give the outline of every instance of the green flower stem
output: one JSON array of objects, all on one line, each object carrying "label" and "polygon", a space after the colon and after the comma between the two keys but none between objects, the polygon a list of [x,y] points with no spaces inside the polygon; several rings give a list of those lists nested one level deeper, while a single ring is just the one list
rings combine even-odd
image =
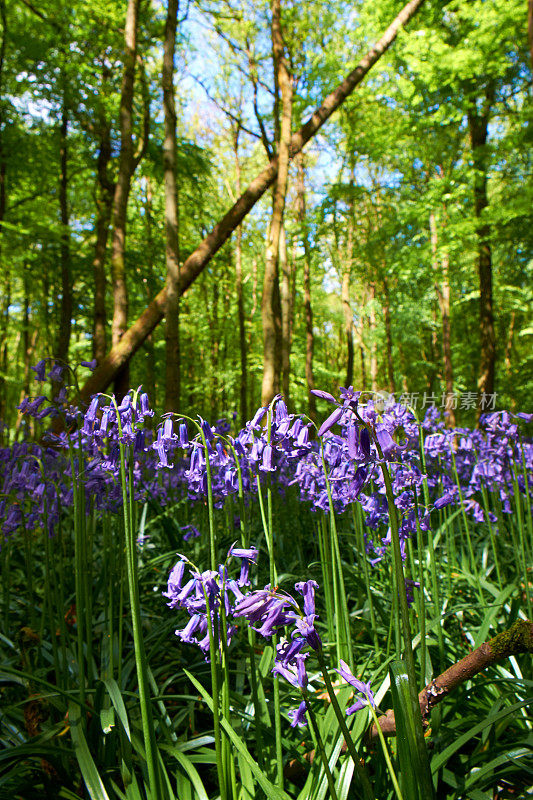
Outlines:
[{"label": "green flower stem", "polygon": [[[432,589],[433,603],[433,613],[435,618],[441,615],[441,606],[439,584],[432,531],[428,530],[428,547]],[[424,500],[427,509],[430,505],[429,490],[426,474],[427,473],[423,433],[421,425],[419,423],[419,441],[422,470],[424,476],[422,486],[423,486]],[[443,630],[441,625],[437,625],[437,636],[440,664],[444,666],[444,658],[445,654]]]},{"label": "green flower stem", "polygon": [[[134,487],[131,478],[131,470],[127,470],[125,445],[120,441],[120,470],[122,493],[127,575],[137,677],[138,681],[142,726],[151,796],[151,800],[162,800],[162,789],[158,755],[150,697],[146,658],[142,628],[140,608],[137,556],[135,530],[133,524]],[[120,436],[122,436],[119,412],[117,408],[117,414]],[[130,479],[128,488],[128,471]]]},{"label": "green flower stem", "polygon": [[309,696],[307,690],[302,689],[302,695],[306,705],[306,710],[315,736],[315,740],[322,760],[330,793],[331,800],[338,800],[338,796],[336,791],[334,779],[330,769],[328,760],[322,739],[314,712],[309,701]]},{"label": "green flower stem", "polygon": [[454,477],[458,490],[461,506],[461,513],[469,555],[471,568],[476,580],[478,596],[481,607],[485,604],[482,590],[477,562],[473,549],[468,520],[464,504],[464,498],[457,470],[454,450],[453,445],[450,449]]},{"label": "green flower stem", "polygon": [[503,585],[500,567],[497,542],[493,524],[490,519],[490,510],[487,489],[482,483],[481,488],[486,519],[489,530],[495,566],[496,567],[497,579],[500,592],[503,588]]},{"label": "green flower stem", "polygon": [[332,562],[329,544],[329,540],[327,520],[326,514],[322,511],[319,518],[319,525],[318,536],[320,559],[323,581],[323,586],[325,602],[328,631],[328,642],[332,643],[336,638],[337,633],[335,623],[335,602],[333,590]]},{"label": "green flower stem", "polygon": [[373,640],[376,651],[380,649],[373,599],[372,588],[370,584],[370,580],[367,556],[364,537],[362,510],[358,502],[356,512],[356,506],[352,504],[352,517],[357,539],[357,543],[361,558],[368,602]]},{"label": "green flower stem", "polygon": [[514,499],[517,515],[517,520],[519,533],[520,549],[523,573],[524,587],[528,617],[530,620],[532,617],[532,607],[529,584],[529,579],[527,566],[528,564],[528,556],[526,551],[525,528],[523,513],[522,497],[520,491],[516,474],[512,469],[512,476],[514,495]]},{"label": "green flower stem", "polygon": [[420,664],[422,683],[426,684],[426,623],[425,590],[424,549],[422,530],[420,526],[419,517],[419,511],[417,490],[415,487],[414,491],[417,540],[418,558],[418,580],[419,584],[418,593],[418,607],[420,642]]},{"label": "green flower stem", "polygon": [[225,772],[222,749],[222,735],[220,723],[219,694],[219,682],[217,658],[218,656],[218,648],[215,642],[214,628],[215,622],[215,614],[210,608],[208,596],[204,586],[204,593],[208,622],[209,647],[210,651],[210,665],[212,689],[213,707],[213,716],[216,766],[220,792],[220,800],[227,800]]},{"label": "green flower stem", "polygon": [[378,439],[370,428],[379,455],[381,469],[385,485],[390,520],[397,593],[399,602],[404,642],[404,656],[415,723],[415,736],[420,766],[419,776],[424,796],[429,800],[434,796],[431,776],[429,768],[417,687],[407,596],[403,568],[397,515],[390,475]]},{"label": "green flower stem", "polygon": [[324,658],[323,651],[319,650],[317,653],[318,660],[330,699],[349,753],[354,764],[357,775],[362,787],[365,800],[374,800],[374,795],[366,770],[361,764],[361,760],[345,720],[344,714],[339,705],[327,668]]},{"label": "green flower stem", "polygon": [[345,660],[352,669],[353,667],[353,652],[346,596],[340,552],[338,534],[330,483],[325,460],[323,440],[321,440],[320,451],[323,470],[325,479],[329,510],[333,584],[333,591],[335,602],[335,614],[337,641],[337,657]]},{"label": "green flower stem", "polygon": [[[223,602],[221,600],[220,611],[220,631],[222,671],[223,678],[222,695],[222,713],[226,720],[231,724],[230,704],[230,682],[229,665],[227,641],[227,623],[225,609]],[[237,800],[238,795],[236,778],[235,765],[231,746],[227,738],[223,736],[223,756],[226,775],[231,786],[231,794],[232,800]],[[223,584],[220,597],[224,597],[225,589]]]},{"label": "green flower stem", "polygon": [[84,644],[85,601],[83,596],[84,584],[83,574],[84,566],[83,555],[85,550],[84,541],[84,517],[80,518],[80,509],[78,479],[76,472],[74,460],[74,450],[69,437],[69,458],[72,478],[73,498],[74,538],[75,584],[76,627],[77,637],[77,656],[79,700],[81,706],[85,706],[85,667]]},{"label": "green flower stem", "polygon": [[[284,784],[281,715],[281,707],[279,677],[275,676],[273,680],[274,715],[275,741],[277,776],[277,786],[283,790]],[[269,555],[269,579],[272,589],[277,583],[277,571],[275,562],[274,545],[273,514],[271,479],[271,474],[267,473],[267,523],[265,531]],[[267,412],[267,442],[271,445],[271,429],[273,406],[273,400]],[[275,654],[279,637],[275,633],[272,638],[272,645]],[[260,487],[258,478],[258,492]],[[263,509],[262,515],[264,523]]]},{"label": "green flower stem", "polygon": [[[250,681],[253,704],[254,708],[256,751],[258,759],[258,763],[262,766],[264,762],[262,729],[259,723],[260,709],[254,648],[255,644],[255,634],[252,628],[248,627],[247,631],[248,639],[248,656],[250,664]],[[224,439],[224,440],[232,452],[234,459],[238,477],[238,490],[240,517],[241,543],[244,548],[248,548],[250,539],[245,520],[246,511],[244,500],[244,490],[242,474],[242,470],[237,453],[231,441]]]},{"label": "green flower stem", "polygon": [[374,723],[378,730],[378,734],[386,763],[398,800],[404,800],[397,778],[390,756],[386,742],[375,710],[371,704],[368,704]]}]

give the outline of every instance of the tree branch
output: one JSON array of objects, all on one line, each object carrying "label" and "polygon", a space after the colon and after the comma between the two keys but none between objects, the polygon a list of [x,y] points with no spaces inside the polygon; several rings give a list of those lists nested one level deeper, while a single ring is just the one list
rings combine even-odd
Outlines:
[{"label": "tree branch", "polygon": [[[507,630],[501,632],[489,641],[484,643],[430,682],[419,694],[419,700],[423,721],[427,723],[431,709],[443,700],[454,689],[488,667],[511,656],[526,652],[533,653],[533,623],[530,621],[518,620]],[[378,719],[381,730],[385,736],[394,736],[396,732],[394,711],[390,709]],[[377,727],[374,723],[365,735],[368,743],[378,736]]]},{"label": "tree branch", "polygon": [[[389,26],[381,38],[362,59],[358,65],[324,101],[301,128],[291,137],[290,158],[294,157],[318,131],[364,78],[371,68],[390,47],[400,30],[417,12],[424,0],[410,0]],[[194,251],[185,261],[180,271],[179,291],[182,295],[198,276],[257,202],[274,182],[278,171],[278,159],[274,157]],[[163,288],[139,318],[123,335],[93,373],[81,391],[80,401],[87,401],[92,394],[105,390],[147,337],[164,317],[166,302],[166,288]]]}]

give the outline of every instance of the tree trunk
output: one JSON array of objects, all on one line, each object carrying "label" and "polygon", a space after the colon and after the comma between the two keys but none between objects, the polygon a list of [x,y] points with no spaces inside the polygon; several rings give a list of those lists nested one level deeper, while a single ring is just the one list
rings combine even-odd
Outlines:
[{"label": "tree trunk", "polygon": [[[11,272],[9,264],[2,265],[1,253],[2,235],[2,223],[5,217],[6,209],[6,165],[2,148],[2,142],[0,138],[0,272],[3,276],[2,297],[2,303],[0,325],[0,444],[4,442],[4,430],[2,426],[6,419],[7,403],[7,389],[6,376],[8,364],[8,340],[9,310],[11,302]],[[0,137],[2,132],[0,128]]]},{"label": "tree trunk", "polygon": [[[96,241],[93,263],[94,292],[93,331],[93,356],[98,364],[105,358],[107,343],[106,285],[105,262],[113,202],[114,185],[109,173],[109,168],[112,156],[111,143],[111,127],[103,109],[99,121],[99,149],[97,161]],[[105,83],[107,77],[107,70],[104,66],[102,79]]]},{"label": "tree trunk", "polygon": [[393,349],[392,330],[390,308],[390,294],[387,280],[383,278],[384,301],[383,305],[386,337],[387,363],[387,369],[389,390],[393,395],[396,391],[394,372]]},{"label": "tree trunk", "polygon": [[308,394],[309,417],[315,422],[317,417],[316,397],[311,393],[315,386],[313,366],[314,348],[313,314],[311,300],[311,279],[310,275],[311,263],[311,247],[310,249],[306,213],[305,182],[305,166],[303,152],[297,158],[297,214],[302,240],[304,252],[304,273],[303,277],[304,307],[306,339],[305,372]]},{"label": "tree trunk", "polygon": [[[38,330],[36,327],[30,335],[30,329],[31,325],[30,312],[31,307],[30,298],[30,283],[29,278],[30,270],[29,265],[25,263],[23,266],[23,290],[24,294],[23,305],[22,337],[23,357],[23,376],[22,387],[20,397],[20,402],[30,394],[30,369],[33,358],[33,354],[38,340]],[[26,417],[19,412],[15,426],[15,438],[18,440],[24,420],[29,427],[25,434],[25,438],[33,438],[35,431],[35,421],[33,417]]]},{"label": "tree trunk", "polygon": [[168,0],[164,47],[162,80],[165,136],[164,135],[163,154],[165,190],[166,273],[166,331],[165,412],[177,411],[180,405],[180,340],[179,317],[179,236],[178,201],[176,177],[176,114],[174,96],[174,60],[179,0]]},{"label": "tree trunk", "polygon": [[280,241],[279,254],[281,277],[282,276],[280,297],[281,301],[281,328],[282,332],[281,349],[282,390],[287,406],[290,406],[290,364],[292,329],[292,266],[288,258],[285,226],[283,224],[280,233]]},{"label": "tree trunk", "polygon": [[283,338],[281,301],[279,287],[279,253],[288,178],[289,150],[291,138],[292,100],[292,82],[285,55],[282,33],[280,0],[272,0],[272,23],[271,28],[274,70],[276,86],[275,98],[281,95],[281,121],[279,126],[278,165],[266,258],[262,301],[263,355],[262,405],[267,406],[280,389]]},{"label": "tree trunk", "polygon": [[[63,96],[60,130],[60,168],[59,197],[61,228],[60,243],[61,297],[60,317],[58,333],[55,351],[55,356],[61,364],[68,364],[72,314],[73,310],[70,241],[68,198],[68,115],[66,94],[65,90]],[[54,388],[58,389],[60,384]]]},{"label": "tree trunk", "polygon": [[529,56],[531,60],[531,66],[533,69],[533,0],[529,0],[527,7],[527,37],[529,44]]},{"label": "tree trunk", "polygon": [[490,85],[485,92],[480,111],[475,104],[469,111],[468,118],[474,173],[474,209],[476,220],[476,233],[478,245],[478,254],[477,261],[480,291],[480,341],[481,347],[478,386],[478,414],[482,411],[488,395],[494,394],[496,345],[495,338],[492,283],[492,259],[489,224],[483,220],[483,212],[488,207],[487,186],[487,168],[486,147],[489,117],[494,96],[494,88]]},{"label": "tree trunk", "polygon": [[[438,248],[438,229],[435,215],[432,211],[430,215],[430,230],[433,265],[435,273],[435,288],[441,316],[442,340],[442,350],[444,369],[445,395],[445,418],[447,427],[452,428],[456,427],[456,420],[454,406],[454,392],[453,369],[451,355],[450,295],[449,272],[449,259],[448,252],[444,251],[439,263]],[[439,282],[440,266],[442,271]]]},{"label": "tree trunk", "polygon": [[378,368],[376,330],[377,326],[376,324],[375,301],[376,297],[375,284],[371,282],[370,287],[370,304],[369,317],[371,337],[370,371],[371,385],[371,392],[376,393],[378,388],[377,379]]},{"label": "tree trunk", "polygon": [[[240,370],[239,416],[241,427],[245,425],[248,418],[247,403],[248,393],[247,354],[245,320],[242,266],[242,226],[238,225],[236,233],[235,254],[235,278],[237,298],[237,308],[239,335]],[[238,146],[240,129],[237,125],[233,133],[233,143],[235,166],[235,184],[238,197],[241,192],[241,173]]]},{"label": "tree trunk", "polygon": [[[137,26],[138,0],[128,0],[125,29],[124,68],[122,82],[120,104],[120,152],[118,173],[114,196],[112,214],[113,228],[111,264],[114,308],[112,326],[112,348],[118,347],[127,329],[128,313],[128,296],[126,279],[125,256],[127,209],[132,177],[135,166],[133,143],[133,103],[136,55],[137,51]],[[129,389],[129,362],[125,361],[114,376],[116,396],[120,399]]]},{"label": "tree trunk", "polygon": [[[301,128],[291,137],[290,156],[295,157],[353,91],[373,66],[392,44],[400,30],[417,12],[424,0],[410,0],[394,20],[380,39],[370,50],[358,65],[324,101]],[[276,155],[247,188],[243,194],[187,259],[180,270],[179,288],[180,296],[190,286],[260,198],[275,181],[278,169],[278,158]],[[135,323],[124,333],[118,344],[114,346],[104,361],[91,376],[82,389],[82,399],[87,400],[93,393],[104,390],[139,348],[144,340],[164,317],[167,288],[163,288]]]}]

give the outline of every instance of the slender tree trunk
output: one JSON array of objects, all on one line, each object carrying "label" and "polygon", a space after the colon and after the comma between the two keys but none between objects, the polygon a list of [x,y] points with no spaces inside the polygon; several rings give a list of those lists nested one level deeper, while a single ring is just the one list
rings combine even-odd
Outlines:
[{"label": "slender tree trunk", "polygon": [[166,276],[166,332],[165,411],[176,411],[180,405],[180,340],[179,317],[179,235],[178,202],[176,175],[176,114],[174,96],[174,60],[179,0],[168,0],[168,4],[165,33],[162,80],[165,136],[164,135],[163,155],[165,186]]},{"label": "slender tree trunk", "polygon": [[[432,211],[430,215],[430,230],[433,265],[435,276],[435,288],[441,316],[442,344],[442,350],[444,370],[446,423],[447,427],[452,428],[456,427],[456,420],[454,408],[454,389],[453,370],[451,354],[450,294],[449,273],[449,259],[448,252],[444,251],[439,262],[438,247],[438,229],[435,215]],[[440,280],[438,272],[441,272]]]},{"label": "slender tree trunk", "polygon": [[377,350],[377,342],[376,337],[377,333],[375,305],[376,292],[374,283],[370,283],[370,300],[369,319],[371,336],[370,359],[370,367],[371,389],[373,393],[377,392],[378,387],[377,380],[378,369]]},{"label": "slender tree trunk", "polygon": [[[154,263],[155,255],[155,250],[153,238],[153,196],[151,180],[148,176],[145,181],[144,219],[145,219],[146,242],[146,276],[144,280],[139,269],[139,283],[143,282],[146,290],[147,298],[151,297],[158,282],[155,273]],[[144,386],[150,400],[152,409],[157,405],[157,366],[153,332],[147,338],[145,343],[146,363],[146,374]],[[150,427],[153,418],[147,418],[147,423]]]},{"label": "slender tree trunk", "polygon": [[527,37],[529,44],[529,56],[531,60],[531,66],[533,69],[533,0],[529,0],[527,7]]},{"label": "slender tree trunk", "polygon": [[[5,218],[7,205],[6,180],[6,161],[4,152],[3,133],[3,124],[0,120],[0,272],[4,279],[0,325],[0,369],[2,373],[0,377],[0,444],[4,444],[4,429],[1,423],[5,422],[7,407],[7,386],[5,378],[7,372],[8,358],[8,334],[9,310],[11,299],[11,272],[9,266],[2,263],[2,246],[3,228],[2,223]],[[7,17],[5,0],[0,0],[0,18],[2,26],[2,37],[0,43],[0,116],[2,116],[3,92],[3,70],[6,46],[7,30]]]},{"label": "slender tree trunk", "polygon": [[387,362],[387,369],[389,390],[393,395],[396,391],[396,387],[394,373],[393,348],[392,329],[390,307],[390,294],[387,280],[384,277],[383,281],[384,297],[384,305],[383,303],[386,338]]},{"label": "slender tree trunk", "polygon": [[68,198],[68,114],[66,97],[64,92],[62,107],[62,112],[60,128],[60,165],[59,198],[61,227],[60,244],[61,294],[61,301],[59,327],[55,351],[55,356],[63,365],[68,363],[73,308],[72,291],[71,261]]},{"label": "slender tree trunk", "polygon": [[311,300],[311,283],[310,274],[311,254],[306,215],[305,182],[305,168],[303,152],[298,156],[297,189],[297,209],[304,251],[304,274],[303,279],[306,340],[305,372],[308,391],[309,417],[315,422],[317,418],[316,397],[311,393],[315,386],[313,367],[314,345],[313,316]]},{"label": "slender tree trunk", "polygon": [[[137,47],[137,28],[138,0],[128,0],[125,28],[124,66],[120,102],[120,137],[121,141],[118,173],[114,196],[112,213],[113,227],[111,265],[114,308],[112,326],[112,344],[114,348],[118,346],[127,328],[128,314],[128,295],[126,278],[125,255],[127,212],[128,201],[135,164],[133,141],[133,105],[135,70]],[[119,399],[129,390],[129,362],[125,362],[115,376],[115,393]]]},{"label": "slender tree trunk", "polygon": [[291,296],[292,284],[292,268],[288,258],[285,226],[282,225],[280,235],[279,256],[281,276],[282,276],[280,297],[281,299],[281,317],[282,327],[281,350],[282,389],[287,406],[290,406],[290,364],[292,328],[292,300]]},{"label": "slender tree trunk", "polygon": [[[389,26],[381,38],[336,89],[325,98],[322,104],[291,138],[290,151],[291,158],[298,154],[307,143],[353,91],[373,66],[392,44],[401,28],[408,23],[417,12],[424,0],[410,0]],[[278,170],[278,156],[275,156],[252,182],[232,207],[184,262],[180,271],[179,290],[181,296],[193,282],[259,199],[275,181]],[[167,288],[163,288],[143,313],[114,346],[104,361],[91,376],[82,389],[82,398],[87,399],[94,393],[105,389],[139,348],[145,339],[164,317]]]},{"label": "slender tree trunk", "polygon": [[[23,374],[22,387],[20,397],[20,402],[30,394],[30,368],[32,363],[33,355],[38,339],[38,330],[36,327],[30,335],[31,324],[30,311],[30,283],[29,278],[30,270],[29,265],[25,263],[23,266],[23,290],[24,294],[23,303],[22,337],[23,357]],[[19,412],[15,426],[15,438],[18,439],[22,428],[23,422],[25,419],[30,429],[25,433],[33,438],[35,430],[35,422],[33,417],[25,417]]]},{"label": "slender tree trunk", "polygon": [[281,314],[281,301],[279,289],[279,253],[288,178],[289,150],[291,138],[292,98],[292,82],[285,55],[282,33],[280,0],[272,0],[272,26],[271,26],[276,96],[281,95],[281,120],[278,147],[278,166],[266,258],[262,302],[263,348],[263,364],[262,405],[268,405],[280,388],[283,332]]},{"label": "slender tree trunk", "polygon": [[219,362],[220,348],[219,307],[219,294],[220,284],[218,280],[212,283],[212,317],[210,329],[211,329],[211,371],[212,387],[211,398],[209,408],[210,412],[213,416],[213,423],[219,415],[220,401],[220,366]]},{"label": "slender tree trunk", "polygon": [[346,345],[346,387],[353,386],[354,358],[354,331],[353,312],[350,295],[350,288],[354,251],[354,230],[355,226],[354,205],[355,165],[353,157],[350,157],[350,193],[348,203],[349,214],[347,224],[347,235],[346,254],[343,272],[341,294],[344,318],[344,330]]},{"label": "slender tree trunk", "polygon": [[480,341],[481,347],[478,386],[479,401],[478,406],[478,414],[482,411],[484,397],[494,393],[496,347],[494,321],[492,281],[492,259],[489,224],[483,220],[484,212],[488,205],[487,188],[487,166],[486,147],[489,117],[494,96],[493,87],[487,87],[480,111],[474,104],[468,114],[468,119],[474,171],[474,210],[476,218],[476,231],[478,246],[477,262],[480,291]]},{"label": "slender tree trunk", "polygon": [[341,294],[344,317],[344,333],[346,345],[346,374],[345,385],[348,387],[353,385],[354,349],[353,330],[353,315],[350,298],[350,274],[351,272],[349,262],[347,261],[343,272]]},{"label": "slender tree trunk", "polygon": [[[107,345],[106,282],[105,262],[113,202],[114,185],[109,173],[109,168],[112,156],[111,143],[111,130],[109,122],[103,109],[100,116],[99,133],[99,149],[97,161],[96,241],[93,263],[94,294],[93,329],[93,356],[99,364],[105,357]],[[104,66],[103,75],[103,81],[107,81],[107,70]]]},{"label": "slender tree trunk", "polygon": [[[240,373],[239,411],[240,423],[243,427],[248,419],[247,402],[248,394],[247,353],[243,283],[242,260],[242,226],[238,225],[236,232],[235,253],[235,278],[237,298],[237,308],[239,335]],[[241,172],[238,146],[240,129],[237,124],[233,133],[233,145],[235,165],[235,182],[238,197],[241,192]]]},{"label": "slender tree trunk", "polygon": [[508,330],[508,334],[505,352],[505,363],[507,376],[510,377],[511,375],[511,356],[513,344],[515,323],[516,314],[514,310],[511,313],[510,322]]},{"label": "slender tree trunk", "polygon": [[0,321],[0,377],[0,443],[4,442],[4,430],[1,423],[6,422],[7,402],[7,384],[5,379],[8,365],[8,342],[9,310],[11,302],[11,271],[8,264],[3,265],[1,248],[2,242],[2,223],[5,217],[6,209],[6,165],[2,148],[2,131],[0,127],[0,273],[3,279],[1,316]]}]

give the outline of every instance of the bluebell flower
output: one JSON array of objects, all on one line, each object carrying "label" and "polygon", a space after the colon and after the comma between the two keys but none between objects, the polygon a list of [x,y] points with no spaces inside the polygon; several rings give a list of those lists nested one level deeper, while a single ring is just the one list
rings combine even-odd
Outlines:
[{"label": "bluebell flower", "polygon": [[288,712],[289,719],[291,720],[291,727],[302,727],[306,726],[306,705],[305,701],[302,701],[297,709],[290,709]]},{"label": "bluebell flower", "polygon": [[359,693],[364,696],[357,700],[353,705],[346,709],[346,714],[350,715],[355,713],[369,704],[375,709],[375,702],[374,695],[371,689],[370,683],[364,683],[353,675],[348,665],[341,658],[340,663],[340,669],[334,670],[339,673],[344,680],[348,683]]}]

